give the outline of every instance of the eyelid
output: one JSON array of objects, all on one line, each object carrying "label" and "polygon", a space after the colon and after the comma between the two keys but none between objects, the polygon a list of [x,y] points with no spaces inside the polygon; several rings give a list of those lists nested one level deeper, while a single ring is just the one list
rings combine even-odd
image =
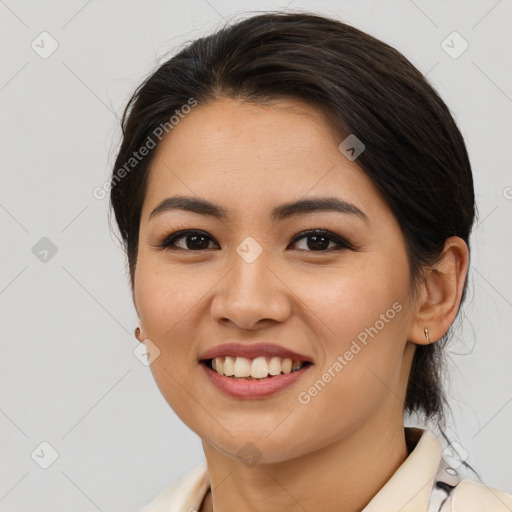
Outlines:
[{"label": "eyelid", "polygon": [[[308,228],[301,231],[295,235],[290,242],[289,246],[301,239],[316,235],[324,236],[337,243],[337,248],[331,248],[327,250],[320,251],[306,250],[300,250],[300,252],[307,252],[315,254],[328,254],[334,251],[338,251],[345,249],[356,251],[357,247],[342,236],[330,230],[322,228]],[[207,249],[193,250],[180,248],[172,245],[176,240],[192,235],[204,235],[212,241],[218,244],[212,236],[205,231],[198,229],[190,228],[186,226],[178,226],[170,232],[163,235],[153,246],[158,249],[167,250],[185,251],[190,253],[207,251],[212,249]]]},{"label": "eyelid", "polygon": [[[215,241],[213,237],[205,231],[184,226],[180,226],[168,232],[158,239],[157,243],[153,245],[154,247],[165,250],[180,250],[181,248],[172,246],[171,243],[180,238],[196,234],[197,235],[203,235],[209,238],[213,241]],[[195,251],[183,249],[184,251],[191,252],[202,252],[200,251]]]},{"label": "eyelid", "polygon": [[[356,247],[351,243],[344,237],[324,228],[310,228],[301,231],[295,235],[290,243],[294,243],[302,238],[310,236],[318,235],[322,235],[327,237],[338,243],[339,247],[345,247],[351,250],[356,250]],[[330,251],[305,251],[308,252],[326,253]]]}]

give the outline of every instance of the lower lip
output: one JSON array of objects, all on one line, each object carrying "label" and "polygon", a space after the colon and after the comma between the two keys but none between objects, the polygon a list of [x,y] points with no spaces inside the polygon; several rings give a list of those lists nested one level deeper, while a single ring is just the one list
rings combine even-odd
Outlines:
[{"label": "lower lip", "polygon": [[292,372],[288,374],[281,374],[270,378],[259,380],[250,380],[238,379],[221,375],[208,367],[204,362],[200,364],[207,376],[218,389],[230,396],[243,399],[260,399],[269,397],[291,386],[306,373],[313,364],[308,364],[300,370]]}]

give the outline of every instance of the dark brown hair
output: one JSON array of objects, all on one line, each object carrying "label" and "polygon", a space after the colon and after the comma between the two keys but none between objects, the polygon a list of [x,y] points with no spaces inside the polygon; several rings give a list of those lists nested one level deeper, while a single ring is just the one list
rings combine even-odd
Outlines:
[{"label": "dark brown hair", "polygon": [[[115,164],[111,182],[111,203],[127,254],[132,290],[137,259],[139,225],[153,149],[128,172],[125,165],[147,141],[155,138],[155,131],[192,100],[202,105],[223,97],[263,103],[283,97],[295,98],[306,102],[323,112],[342,138],[354,133],[366,146],[356,162],[372,181],[396,217],[406,240],[411,280],[416,290],[424,269],[438,262],[447,237],[458,236],[469,246],[469,237],[476,212],[471,167],[463,138],[447,106],[422,74],[396,49],[361,31],[337,20],[306,12],[264,12],[225,26],[214,33],[191,42],[157,68],[135,91],[124,111],[122,122],[123,138]],[[436,343],[416,346],[405,402],[405,412],[422,413],[427,421],[434,419],[441,427],[445,422],[444,410],[447,403],[443,389],[443,349],[451,334],[451,329]],[[461,303],[465,300],[467,288],[466,280]],[[121,180],[118,172],[124,165],[125,171]]]}]

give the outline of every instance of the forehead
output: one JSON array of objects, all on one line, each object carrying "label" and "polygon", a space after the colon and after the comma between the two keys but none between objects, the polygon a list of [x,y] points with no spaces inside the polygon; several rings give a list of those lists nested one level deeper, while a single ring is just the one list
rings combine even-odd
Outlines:
[{"label": "forehead", "polygon": [[226,159],[246,158],[248,153],[256,158],[271,157],[278,160],[296,160],[298,156],[311,154],[337,143],[339,137],[320,111],[305,103],[288,98],[269,100],[264,104],[224,98],[223,99],[194,107],[189,113],[183,116],[164,138],[156,152],[160,153],[177,149],[186,151],[187,158],[195,156],[204,158],[209,156]]},{"label": "forehead", "polygon": [[375,207],[380,199],[372,182],[361,170],[355,161],[350,161],[339,151],[340,137],[321,112],[308,104],[292,99],[275,100],[264,105],[229,99],[223,99],[209,104],[196,106],[164,137],[157,150],[151,166],[143,212],[146,219],[154,206],[169,195],[181,194],[206,196],[216,203],[226,205],[229,210],[239,208],[248,211],[258,206],[268,209],[275,204],[298,199],[308,195],[337,195],[364,209],[371,209],[371,201]]}]

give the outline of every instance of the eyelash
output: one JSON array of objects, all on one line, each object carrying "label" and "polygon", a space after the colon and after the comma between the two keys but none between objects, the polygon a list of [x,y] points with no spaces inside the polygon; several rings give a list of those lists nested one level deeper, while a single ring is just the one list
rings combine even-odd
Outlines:
[{"label": "eyelash", "polygon": [[[338,248],[332,248],[318,251],[301,249],[301,251],[316,253],[329,253],[335,250],[347,249],[352,250],[357,250],[352,244],[342,237],[330,231],[323,229],[309,229],[299,233],[292,239],[291,244],[297,243],[300,239],[315,236],[322,236],[328,238],[338,244]],[[194,235],[199,235],[207,237],[214,241],[206,232],[200,230],[190,229],[181,230],[179,229],[163,236],[156,245],[156,247],[166,250],[179,250],[189,252],[199,252],[211,249],[203,249],[195,250],[178,247],[171,245],[179,239]]]}]

